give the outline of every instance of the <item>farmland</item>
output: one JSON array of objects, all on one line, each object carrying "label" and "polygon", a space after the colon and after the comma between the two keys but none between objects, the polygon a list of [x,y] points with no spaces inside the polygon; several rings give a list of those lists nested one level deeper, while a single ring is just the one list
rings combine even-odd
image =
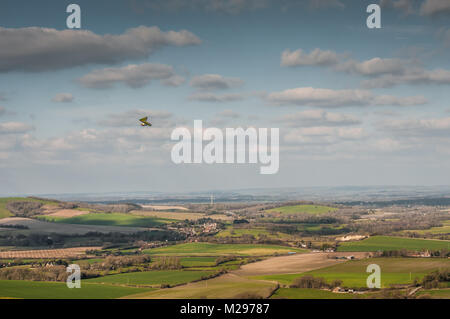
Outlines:
[{"label": "farmland", "polygon": [[317,289],[295,288],[279,288],[274,294],[271,298],[274,299],[353,299],[357,296],[350,294],[342,294],[334,293],[329,291]]},{"label": "farmland", "polygon": [[215,298],[243,298],[251,296],[268,297],[275,287],[275,284],[270,282],[247,279],[231,274],[225,274],[225,275],[204,281],[197,282],[177,287],[138,294],[126,297],[126,298],[139,299],[143,298],[148,299],[173,299],[194,298],[198,299]]},{"label": "farmland", "polygon": [[122,274],[112,275],[91,279],[86,280],[86,282],[91,283],[117,284],[126,285],[151,286],[164,284],[175,285],[183,283],[187,283],[211,275],[213,271],[194,271],[174,270],[162,271],[154,270],[156,271],[126,273]]},{"label": "farmland", "polygon": [[78,216],[66,218],[62,217],[57,217],[45,215],[37,217],[40,219],[46,221],[58,223],[72,224],[91,225],[114,226],[141,227],[153,227],[167,223],[171,222],[174,220],[160,218],[140,216],[126,214],[116,213],[91,213]]},{"label": "farmland", "polygon": [[82,255],[84,255],[87,250],[100,249],[102,247],[79,247],[75,248],[55,249],[38,250],[6,251],[0,251],[0,259],[7,259],[40,258],[73,258]]},{"label": "farmland", "polygon": [[197,256],[213,256],[228,255],[251,256],[272,255],[277,253],[282,254],[286,254],[289,252],[296,252],[300,253],[306,251],[302,249],[272,245],[262,245],[240,244],[223,244],[201,243],[187,243],[183,244],[175,245],[165,247],[146,250],[144,252],[151,255]]},{"label": "farmland", "polygon": [[264,212],[271,213],[278,213],[282,215],[293,215],[302,213],[306,214],[317,215],[325,214],[331,212],[337,211],[338,209],[333,207],[318,205],[293,205],[291,206],[283,206],[267,210]]},{"label": "farmland", "polygon": [[124,296],[141,292],[148,292],[153,290],[150,288],[136,288],[98,284],[82,283],[82,289],[68,289],[66,283],[42,282],[30,281],[4,280],[0,280],[0,298],[15,298],[38,299],[108,299],[119,298]]},{"label": "farmland", "polygon": [[322,277],[328,282],[335,280],[342,280],[343,286],[352,287],[365,287],[368,274],[366,273],[366,269],[369,264],[376,264],[380,266],[381,270],[381,285],[385,288],[392,284],[411,284],[415,278],[421,279],[426,274],[436,270],[450,268],[450,261],[447,259],[430,259],[408,258],[376,258],[374,259],[367,259],[351,261],[311,271],[294,274],[284,274],[253,277],[254,279],[273,280],[280,282],[280,284],[290,284],[296,278],[306,275],[311,275],[315,277]]},{"label": "farmland", "polygon": [[418,239],[407,238],[387,236],[374,236],[361,241],[351,242],[345,242],[340,244],[338,251],[346,252],[361,251],[376,251],[399,250],[403,249],[410,250],[417,250],[448,249],[450,248],[450,241],[449,241]]},{"label": "farmland", "polygon": [[[339,205],[340,209],[322,204],[294,205],[285,204],[276,209],[274,204],[190,204],[185,206],[155,205],[145,208],[129,203],[97,204],[42,201],[45,206],[19,205],[14,208],[18,215],[0,219],[0,238],[2,247],[0,257],[2,279],[10,279],[0,289],[0,297],[12,298],[244,298],[329,299],[345,299],[396,296],[411,288],[416,278],[426,289],[416,294],[447,299],[446,290],[448,283],[439,281],[437,286],[420,282],[424,278],[436,279],[429,274],[436,270],[442,271],[450,268],[448,254],[449,241],[433,239],[435,235],[446,231],[449,212],[433,209],[427,221],[421,207],[417,213],[406,208],[355,209]],[[332,293],[330,284],[339,279],[341,287],[364,290],[368,274],[365,268],[373,262],[381,267],[381,291],[365,293]],[[65,288],[65,264],[78,263],[86,279],[82,280],[83,296],[77,291]],[[295,280],[306,275],[324,279],[326,283],[320,289],[288,288]],[[428,250],[433,253],[433,258],[411,258]],[[428,239],[408,238],[419,234],[411,234],[409,229],[420,229],[420,234]],[[367,238],[359,241],[343,241],[338,238]],[[23,214],[20,207],[31,208]],[[385,290],[392,285],[397,285],[393,290]]]}]

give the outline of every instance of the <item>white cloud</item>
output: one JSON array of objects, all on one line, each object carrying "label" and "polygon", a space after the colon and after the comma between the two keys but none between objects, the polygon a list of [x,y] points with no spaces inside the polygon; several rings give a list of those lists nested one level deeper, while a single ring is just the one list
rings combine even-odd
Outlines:
[{"label": "white cloud", "polygon": [[148,84],[153,80],[164,80],[163,84],[174,86],[183,82],[175,73],[172,66],[160,64],[145,63],[145,64],[136,65],[134,64],[116,68],[108,68],[96,70],[93,71],[79,79],[79,82],[84,86],[90,88],[110,88],[116,83],[123,83],[133,88],[139,88]]},{"label": "white cloud", "polygon": [[401,135],[406,136],[439,136],[446,137],[450,136],[450,117],[445,118],[423,119],[389,120],[384,121],[381,125],[382,128]]},{"label": "white cloud", "polygon": [[202,75],[195,76],[191,79],[190,84],[193,87],[201,89],[227,89],[235,87],[239,87],[243,85],[244,81],[238,78],[227,78],[217,74],[206,74]]},{"label": "white cloud", "polygon": [[226,102],[231,102],[241,100],[245,98],[246,97],[242,94],[231,94],[233,93],[225,94],[218,94],[206,92],[204,93],[200,92],[192,94],[187,98],[192,101],[209,102],[215,102],[219,103]]},{"label": "white cloud", "polygon": [[156,50],[166,46],[177,46],[198,45],[202,40],[187,30],[162,32],[158,27],[141,26],[136,28],[129,29],[122,34],[116,35],[107,34],[99,35],[87,30],[60,30],[36,27],[18,28],[0,28],[0,72],[17,71],[24,71],[33,72],[60,69],[93,63],[102,64],[118,63],[128,59],[137,59],[146,58]]},{"label": "white cloud", "polygon": [[73,101],[74,99],[73,95],[69,93],[60,93],[56,95],[52,98],[53,103],[54,102],[61,103],[68,103]]},{"label": "white cloud", "polygon": [[421,15],[430,16],[434,16],[442,14],[450,14],[450,1],[446,0],[425,0],[422,5],[420,9],[420,13]]},{"label": "white cloud", "polygon": [[274,0],[191,0],[187,1],[183,0],[136,0],[132,2],[134,10],[141,12],[146,9],[149,9],[155,11],[165,10],[172,11],[176,11],[190,9],[200,9],[209,12],[211,11],[216,12],[222,12],[230,14],[238,14],[245,11],[249,11],[266,8]]},{"label": "white cloud", "polygon": [[360,124],[361,122],[358,118],[352,115],[341,114],[337,113],[333,113],[327,112],[323,110],[313,110],[311,109],[287,115],[281,118],[281,121],[285,123],[290,127],[294,127],[329,126],[344,126]]},{"label": "white cloud", "polygon": [[3,122],[5,123],[0,123],[0,134],[19,134],[28,132],[34,129],[34,127],[28,124],[19,122]]},{"label": "white cloud", "polygon": [[342,62],[335,68],[340,71],[355,73],[366,76],[375,76],[383,74],[397,74],[402,73],[406,70],[405,61],[398,59],[384,59],[377,57],[366,61],[360,62],[352,60]]},{"label": "white cloud", "polygon": [[400,105],[404,106],[409,105],[417,105],[424,104],[427,102],[425,98],[421,96],[403,98],[385,95],[381,96],[376,96],[369,91],[356,89],[350,90],[336,90],[319,88],[305,87],[301,87],[268,94],[266,100],[272,103],[280,105],[295,105],[306,106],[329,107],[352,106],[381,105]]},{"label": "white cloud", "polygon": [[316,65],[321,66],[333,65],[338,63],[338,55],[334,52],[329,50],[325,51],[316,48],[308,54],[301,49],[291,51],[288,49],[282,52],[281,61],[281,66],[289,67],[300,66],[312,66]]},{"label": "white cloud", "polygon": [[367,136],[366,132],[361,128],[346,128],[326,127],[321,126],[317,127],[300,128],[291,130],[284,136],[284,140],[288,143],[299,144],[334,144],[347,141],[354,141],[359,140]]},{"label": "white cloud", "polygon": [[240,117],[240,115],[239,113],[234,111],[230,109],[226,109],[216,114],[220,117],[222,117],[236,119]]},{"label": "white cloud", "polygon": [[364,87],[371,88],[380,88],[391,87],[396,85],[405,84],[439,84],[450,84],[450,71],[443,69],[435,69],[430,71],[420,68],[416,68],[409,70],[403,74],[386,74],[382,76],[376,78],[363,81]]}]

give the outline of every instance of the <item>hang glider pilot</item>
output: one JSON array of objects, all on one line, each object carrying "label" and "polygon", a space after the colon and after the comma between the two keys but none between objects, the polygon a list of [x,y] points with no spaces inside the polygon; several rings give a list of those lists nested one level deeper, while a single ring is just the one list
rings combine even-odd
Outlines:
[{"label": "hang glider pilot", "polygon": [[145,117],[138,120],[141,122],[141,126],[146,127],[144,126],[149,126],[149,127],[153,125],[149,122],[148,121],[148,117]]}]

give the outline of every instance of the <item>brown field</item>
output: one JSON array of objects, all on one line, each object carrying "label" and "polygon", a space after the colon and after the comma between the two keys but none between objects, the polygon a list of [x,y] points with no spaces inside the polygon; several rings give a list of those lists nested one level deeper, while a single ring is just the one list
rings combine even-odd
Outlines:
[{"label": "brown field", "polygon": [[[70,224],[46,222],[34,219],[18,217],[12,217],[0,219],[0,228],[1,230],[25,233],[51,233],[68,234],[72,235],[76,234],[83,235],[89,232],[98,232],[107,233],[111,232],[130,233],[136,233],[134,232],[150,229],[148,228],[131,227],[119,226],[108,226],[92,225]],[[1,225],[22,225],[28,227],[28,229],[20,229],[16,230],[12,228],[5,228],[1,229]]]},{"label": "brown field", "polygon": [[34,250],[12,251],[6,251],[0,252],[0,259],[16,259],[21,258],[19,259],[25,258],[29,259],[38,258],[68,258],[79,257],[85,254],[87,250],[101,249],[101,247],[78,247],[74,248],[55,249],[41,250]]},{"label": "brown field", "polygon": [[175,206],[157,205],[141,205],[142,208],[147,209],[159,211],[162,210],[180,210],[187,211],[189,210],[185,207],[179,206]]},{"label": "brown field", "polygon": [[241,276],[253,276],[277,274],[281,274],[300,273],[322,268],[330,266],[339,263],[345,262],[347,260],[339,260],[328,258],[330,256],[348,256],[352,255],[356,258],[365,258],[368,253],[363,252],[353,253],[313,253],[297,254],[288,256],[274,257],[266,259],[262,261],[248,264],[241,266],[241,268],[233,272],[235,274]]},{"label": "brown field", "polygon": [[61,217],[66,217],[68,218],[77,216],[84,215],[89,213],[89,211],[83,211],[71,209],[61,209],[46,215],[50,216]]},{"label": "brown field", "polygon": [[274,289],[277,283],[271,281],[247,279],[230,273],[228,273],[212,279],[187,284],[172,288],[158,290],[124,297],[128,299],[204,299],[208,298],[212,299],[217,298],[217,299],[242,298],[246,296],[258,296],[262,298],[267,298]]}]

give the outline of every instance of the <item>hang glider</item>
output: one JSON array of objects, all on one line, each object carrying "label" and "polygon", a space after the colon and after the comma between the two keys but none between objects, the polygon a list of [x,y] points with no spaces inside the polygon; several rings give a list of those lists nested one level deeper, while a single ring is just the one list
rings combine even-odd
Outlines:
[{"label": "hang glider", "polygon": [[149,126],[149,127],[153,125],[149,122],[148,121],[148,117],[145,117],[138,120],[141,122],[141,126],[146,127],[144,126]]}]

